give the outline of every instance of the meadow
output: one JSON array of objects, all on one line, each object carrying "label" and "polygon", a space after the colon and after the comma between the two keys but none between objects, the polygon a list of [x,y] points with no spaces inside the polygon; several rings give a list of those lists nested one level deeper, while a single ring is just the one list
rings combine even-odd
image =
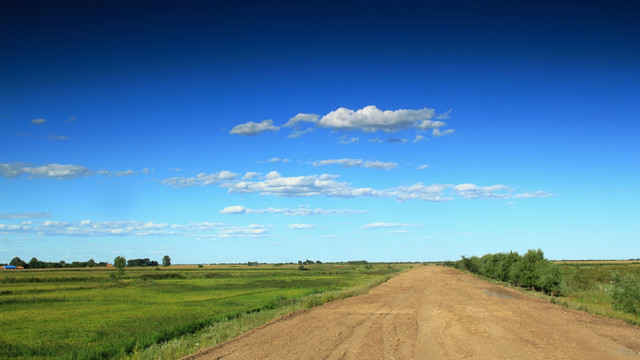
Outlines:
[{"label": "meadow", "polygon": [[262,322],[292,309],[294,304],[310,307],[332,299],[358,293],[349,289],[368,289],[410,266],[406,264],[318,264],[308,266],[302,272],[297,265],[229,265],[150,267],[127,268],[123,278],[116,277],[117,270],[104,268],[64,269],[43,269],[0,272],[0,358],[31,359],[92,359],[138,357],[148,348],[156,348],[207,330],[207,336],[222,324],[239,319],[258,319],[251,314],[265,314]]},{"label": "meadow", "polygon": [[[623,276],[629,274],[640,280],[640,261],[557,261],[562,274],[562,296],[558,298],[550,298],[551,301],[571,308],[609,317],[621,319],[628,323],[640,326],[640,316],[614,309],[611,296],[612,282],[616,274]],[[635,301],[640,301],[637,297]]]}]

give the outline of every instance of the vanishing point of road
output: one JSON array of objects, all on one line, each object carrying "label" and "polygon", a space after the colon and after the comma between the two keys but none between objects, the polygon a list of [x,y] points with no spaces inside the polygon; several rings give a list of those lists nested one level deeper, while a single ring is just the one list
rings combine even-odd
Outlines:
[{"label": "vanishing point of road", "polygon": [[319,307],[284,316],[235,339],[185,358],[191,360],[220,359],[599,359],[640,359],[640,328],[615,320],[567,309],[521,293],[512,289],[495,285],[454,269],[434,266],[420,266],[393,278],[363,295],[329,303]]}]

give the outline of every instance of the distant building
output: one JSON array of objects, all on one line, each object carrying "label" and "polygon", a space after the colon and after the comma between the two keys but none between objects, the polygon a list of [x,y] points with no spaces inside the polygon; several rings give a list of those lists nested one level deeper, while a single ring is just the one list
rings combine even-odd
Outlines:
[{"label": "distant building", "polygon": [[12,265],[7,265],[0,267],[1,269],[6,270],[12,270],[16,269],[16,266]]}]

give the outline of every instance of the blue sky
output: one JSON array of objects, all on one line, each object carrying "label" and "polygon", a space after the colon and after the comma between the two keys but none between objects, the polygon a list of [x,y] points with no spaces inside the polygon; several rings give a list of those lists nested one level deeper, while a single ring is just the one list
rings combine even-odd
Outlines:
[{"label": "blue sky", "polygon": [[29,1],[0,5],[0,167],[0,262],[21,259],[112,261],[114,257],[161,259],[167,253],[175,263],[321,260],[422,261],[450,259],[492,252],[541,248],[553,259],[623,259],[640,257],[640,144],[638,137],[640,66],[639,28],[632,7],[624,2],[493,2],[481,5],[470,1],[411,3],[364,2],[238,3],[146,1],[45,2]]}]

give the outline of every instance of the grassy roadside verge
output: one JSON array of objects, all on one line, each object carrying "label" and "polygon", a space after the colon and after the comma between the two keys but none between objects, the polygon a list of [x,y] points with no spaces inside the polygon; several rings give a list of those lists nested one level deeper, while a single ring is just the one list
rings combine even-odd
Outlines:
[{"label": "grassy roadside verge", "polygon": [[[177,359],[194,353],[199,350],[208,348],[222,343],[269,322],[280,316],[298,311],[315,307],[333,301],[367,293],[371,289],[385,282],[400,273],[386,275],[362,285],[341,290],[328,291],[316,294],[312,294],[299,299],[282,301],[275,308],[254,312],[245,313],[233,318],[222,320],[193,334],[182,336],[159,344],[155,344],[143,349],[134,349],[133,353],[122,358],[126,360],[140,360]],[[401,272],[408,271],[408,267]]]}]

